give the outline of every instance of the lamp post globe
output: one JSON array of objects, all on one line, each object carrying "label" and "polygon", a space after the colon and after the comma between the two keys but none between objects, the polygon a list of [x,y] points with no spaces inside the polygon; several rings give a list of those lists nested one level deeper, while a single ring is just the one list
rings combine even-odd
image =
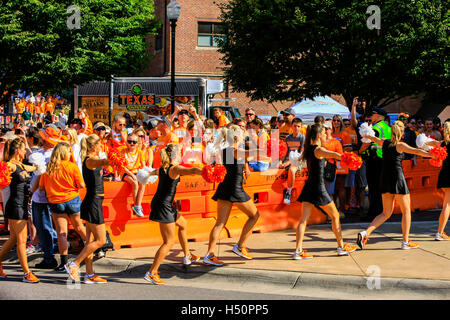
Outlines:
[{"label": "lamp post globe", "polygon": [[180,4],[176,1],[171,1],[167,6],[167,16],[169,20],[178,20],[178,19],[180,15],[181,8]]}]

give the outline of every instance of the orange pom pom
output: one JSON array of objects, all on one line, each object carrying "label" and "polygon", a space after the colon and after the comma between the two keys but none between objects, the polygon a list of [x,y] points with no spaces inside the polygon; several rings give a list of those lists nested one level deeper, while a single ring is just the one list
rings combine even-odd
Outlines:
[{"label": "orange pom pom", "polygon": [[205,165],[202,169],[202,175],[203,179],[209,183],[215,183],[215,182],[219,183],[223,181],[226,175],[226,169],[223,165],[219,165],[218,164],[214,165]]},{"label": "orange pom pom", "polygon": [[11,181],[11,173],[12,173],[10,168],[6,162],[2,161],[0,164],[0,189],[2,189],[10,185]]},{"label": "orange pom pom", "polygon": [[362,161],[361,157],[352,152],[344,152],[342,156],[341,157],[341,165],[343,168],[347,168],[351,170],[355,170],[359,169],[362,165],[363,161]]},{"label": "orange pom pom", "polygon": [[111,166],[112,166],[118,170],[120,170],[124,168],[128,165],[127,161],[124,156],[118,149],[115,148],[111,148],[108,154],[108,158],[110,161]]},{"label": "orange pom pom", "polygon": [[443,162],[446,158],[447,156],[447,152],[445,148],[439,146],[435,146],[429,151],[435,158],[429,160],[429,163],[433,166],[437,167],[441,167]]}]

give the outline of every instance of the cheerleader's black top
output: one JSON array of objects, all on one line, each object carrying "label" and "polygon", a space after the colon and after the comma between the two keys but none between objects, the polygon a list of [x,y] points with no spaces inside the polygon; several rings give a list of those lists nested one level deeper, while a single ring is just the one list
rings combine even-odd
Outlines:
[{"label": "cheerleader's black top", "polygon": [[29,198],[28,189],[28,184],[27,180],[28,174],[24,168],[20,165],[16,164],[16,168],[14,172],[12,172],[11,177],[11,182],[9,186],[10,190],[10,196],[6,204],[4,216],[9,219],[18,220],[28,220],[28,202]]},{"label": "cheerleader's black top", "polygon": [[324,178],[324,169],[326,161],[326,158],[319,159],[315,156],[314,152],[318,145],[311,145],[307,146],[309,154],[307,160],[308,178],[297,201],[302,202],[308,202],[313,204],[316,206],[323,206],[333,202],[325,187]]},{"label": "cheerleader's black top", "polygon": [[83,162],[82,169],[82,173],[86,186],[86,197],[91,197],[97,195],[104,195],[104,188],[102,172],[103,170],[101,166],[93,170],[88,169],[85,162],[89,159],[87,156]]},{"label": "cheerleader's black top", "polygon": [[382,147],[383,152],[382,167],[380,181],[380,189],[381,193],[400,194],[410,194],[404,175],[402,165],[402,161],[404,158],[404,153],[397,152],[396,146],[392,144],[391,140],[384,140]]},{"label": "cheerleader's black top", "polygon": [[215,193],[212,198],[215,201],[219,200],[223,200],[231,202],[246,202],[251,199],[248,194],[244,191],[243,186],[243,174],[245,163],[243,160],[239,161],[234,157],[234,148],[229,148],[223,149],[222,154],[223,155],[222,159],[227,172],[225,177],[223,181],[219,184],[217,189]]},{"label": "cheerleader's black top", "polygon": [[437,188],[450,188],[450,151],[449,149],[450,143],[446,143],[444,140],[441,145],[441,146],[446,148],[447,153],[447,157],[446,158],[443,162],[441,170],[439,174],[438,179]]},{"label": "cheerleader's black top", "polygon": [[159,168],[159,179],[157,190],[152,200],[151,205],[151,210],[149,219],[153,221],[164,223],[171,223],[175,222],[178,214],[177,210],[173,204],[174,199],[176,192],[177,186],[180,181],[180,176],[176,179],[172,179],[169,175],[169,171],[172,166],[171,164],[167,169],[166,173],[163,168]]}]

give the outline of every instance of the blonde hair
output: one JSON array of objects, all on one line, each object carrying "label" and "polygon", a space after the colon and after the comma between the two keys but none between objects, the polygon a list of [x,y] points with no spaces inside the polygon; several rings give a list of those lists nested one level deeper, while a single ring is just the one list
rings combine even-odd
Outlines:
[{"label": "blonde hair", "polygon": [[443,126],[443,138],[444,140],[447,144],[450,143],[450,121],[446,121]]},{"label": "blonde hair", "polygon": [[401,141],[404,132],[405,126],[404,128],[404,124],[402,121],[396,120],[398,121],[395,121],[391,128],[391,141],[394,146],[398,144],[397,143]]},{"label": "blonde hair", "polygon": [[86,157],[99,142],[100,144],[100,138],[99,136],[95,134],[92,134],[82,139],[81,144],[81,150],[80,152],[81,156],[81,160],[84,161]]},{"label": "blonde hair", "polygon": [[75,144],[80,144],[79,140],[78,139],[77,131],[76,130],[72,128],[68,128],[67,131],[70,138],[70,144],[71,146]]},{"label": "blonde hair", "polygon": [[48,164],[46,172],[49,176],[50,175],[58,171],[59,167],[61,161],[70,159],[71,146],[66,142],[59,142],[53,150]]},{"label": "blonde hair", "polygon": [[161,162],[161,166],[166,174],[169,167],[172,162],[175,152],[178,152],[178,144],[173,143],[169,143],[165,148],[160,151]]}]

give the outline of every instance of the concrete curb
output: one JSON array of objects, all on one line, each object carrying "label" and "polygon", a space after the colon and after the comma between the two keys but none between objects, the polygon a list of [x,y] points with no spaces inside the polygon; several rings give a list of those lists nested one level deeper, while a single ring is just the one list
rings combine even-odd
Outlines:
[{"label": "concrete curb", "polygon": [[[368,277],[347,275],[327,274],[301,272],[241,269],[226,267],[212,267],[201,265],[193,265],[186,268],[180,264],[163,264],[160,268],[161,272],[166,276],[189,280],[194,279],[209,281],[224,281],[242,286],[263,284],[267,286],[295,290],[318,289],[350,293],[361,295],[381,295],[386,296],[390,294],[413,294],[428,295],[434,299],[450,299],[450,281],[442,280],[436,280],[380,277],[379,279]],[[95,262],[96,267],[112,273],[121,272],[130,275],[143,276],[151,264],[147,261],[142,261],[107,258],[103,258]]]}]

